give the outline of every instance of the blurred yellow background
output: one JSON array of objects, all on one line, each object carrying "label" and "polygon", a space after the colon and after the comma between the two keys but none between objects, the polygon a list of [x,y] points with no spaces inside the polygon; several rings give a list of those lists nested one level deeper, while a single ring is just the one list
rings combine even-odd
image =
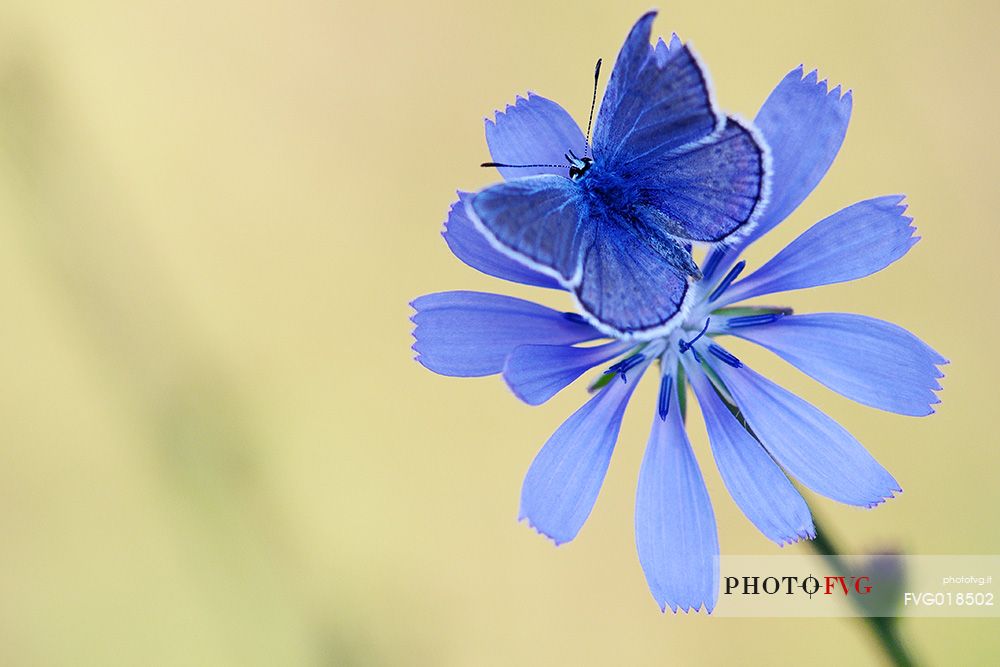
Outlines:
[{"label": "blurred yellow background", "polygon": [[[661,615],[648,592],[635,553],[632,524],[635,481],[655,396],[645,385],[633,403],[599,504],[577,541],[557,549],[515,520],[522,475],[545,438],[584,398],[579,385],[534,410],[517,402],[498,378],[462,380],[434,376],[412,361],[408,301],[423,292],[470,288],[540,296],[480,275],[451,257],[438,233],[456,188],[475,189],[497,178],[476,166],[487,157],[481,118],[528,89],[552,97],[585,121],[595,58],[611,59],[646,2],[363,3],[357,2],[8,2],[0,8],[0,373],[0,665],[393,665],[870,663],[876,651],[856,620],[744,620]],[[827,410],[860,438],[906,489],[902,496],[871,513],[809,496],[819,518],[850,552],[894,546],[910,553],[1000,553],[996,408],[999,228],[995,204],[1000,165],[996,125],[999,3],[989,2],[674,2],[662,7],[655,32],[690,38],[710,67],[722,107],[751,117],[778,79],[801,62],[855,91],[854,116],[842,154],[814,197],[751,253],[751,267],[827,213],[869,196],[905,191],[923,239],[905,259],[872,279],[781,298],[800,311],[843,310],[871,314],[906,326],[951,359],[938,415],[913,420],[852,405],[765,353],[734,345],[758,368]],[[907,621],[902,628],[916,655],[932,664],[988,664],[1000,656],[997,621]],[[728,499],[714,466],[704,465],[725,553],[775,553]],[[696,453],[711,463],[697,411],[688,416]]]}]

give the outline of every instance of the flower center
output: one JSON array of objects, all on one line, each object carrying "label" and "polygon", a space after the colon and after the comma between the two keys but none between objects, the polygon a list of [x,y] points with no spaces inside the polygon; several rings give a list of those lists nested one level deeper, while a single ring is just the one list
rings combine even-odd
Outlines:
[{"label": "flower center", "polygon": [[[703,325],[700,331],[693,338],[688,340],[680,339],[679,342],[679,352],[684,353],[689,349],[707,332],[711,319],[710,317],[706,317]],[[684,331],[689,331],[689,328],[685,327]]]}]

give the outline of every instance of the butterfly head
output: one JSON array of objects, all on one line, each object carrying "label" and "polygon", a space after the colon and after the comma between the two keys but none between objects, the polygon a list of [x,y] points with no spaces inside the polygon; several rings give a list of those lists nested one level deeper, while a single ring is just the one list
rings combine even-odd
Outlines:
[{"label": "butterfly head", "polygon": [[569,175],[570,179],[577,181],[581,180],[587,173],[593,164],[594,160],[590,157],[579,158],[575,155],[572,150],[569,150],[565,157],[569,163]]}]

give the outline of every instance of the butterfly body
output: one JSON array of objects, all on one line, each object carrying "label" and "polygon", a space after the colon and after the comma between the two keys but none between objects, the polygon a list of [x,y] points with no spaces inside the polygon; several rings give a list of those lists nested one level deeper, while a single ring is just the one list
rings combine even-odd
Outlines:
[{"label": "butterfly body", "polygon": [[577,182],[580,188],[579,198],[586,202],[583,206],[591,218],[590,223],[598,225],[597,236],[603,238],[611,236],[639,239],[652,246],[675,268],[692,277],[700,277],[700,270],[690,257],[690,245],[683,237],[683,229],[664,215],[643,189],[641,178],[623,175],[615,171],[602,169],[596,161],[592,160],[585,174],[571,179]]},{"label": "butterfly body", "polygon": [[[500,168],[507,181],[476,193],[465,204],[470,218],[495,248],[528,266],[555,278],[573,293],[585,317],[606,334],[626,338],[654,337],[672,330],[684,310],[691,280],[701,276],[691,254],[692,243],[723,243],[751,229],[766,199],[768,169],[766,147],[752,127],[715,111],[707,78],[692,51],[675,37],[668,46],[661,40],[654,48],[648,43],[653,12],[639,19],[626,40],[609,81],[595,125],[592,156],[584,136],[561,107],[537,95],[507,110],[486,132],[493,156],[503,163],[543,159],[557,162],[556,150],[569,162],[566,168],[544,167],[527,177]],[[548,121],[553,140],[545,145],[526,142],[520,124],[529,118]]]}]

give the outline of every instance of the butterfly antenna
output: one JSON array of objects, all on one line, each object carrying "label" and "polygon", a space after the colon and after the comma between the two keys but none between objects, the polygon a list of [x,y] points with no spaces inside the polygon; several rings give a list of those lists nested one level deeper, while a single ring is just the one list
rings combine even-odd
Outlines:
[{"label": "butterfly antenna", "polygon": [[598,59],[595,67],[594,80],[594,85],[592,99],[592,103],[589,116],[586,136],[585,141],[585,156],[589,156],[589,152],[590,146],[589,141],[593,117],[596,102],[596,98],[600,69],[601,69],[602,59]]},{"label": "butterfly antenna", "polygon": [[484,162],[479,166],[484,167],[520,168],[568,168],[568,165],[548,164],[522,164],[518,165],[494,162]]}]

